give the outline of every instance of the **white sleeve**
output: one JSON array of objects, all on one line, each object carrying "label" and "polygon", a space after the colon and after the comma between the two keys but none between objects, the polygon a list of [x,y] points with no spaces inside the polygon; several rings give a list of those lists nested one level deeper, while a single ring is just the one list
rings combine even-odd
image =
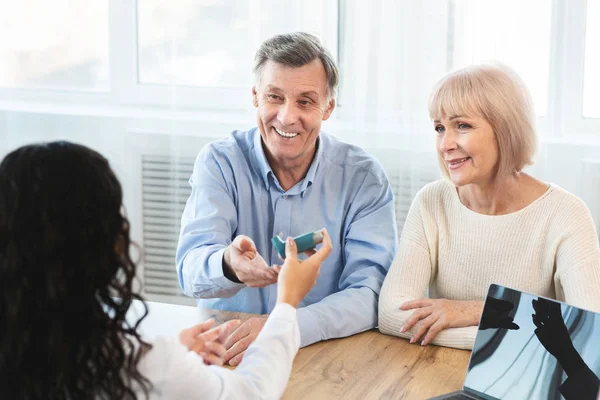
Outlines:
[{"label": "white sleeve", "polygon": [[154,348],[146,355],[142,361],[140,370],[149,378],[154,386],[153,393],[163,399],[278,399],[282,396],[289,378],[293,361],[299,347],[300,335],[296,317],[296,309],[287,304],[280,304],[275,307],[258,337],[246,351],[243,360],[235,370],[214,366],[206,366],[200,356],[188,350],[174,338],[169,340],[165,346],[166,339],[157,340]]}]

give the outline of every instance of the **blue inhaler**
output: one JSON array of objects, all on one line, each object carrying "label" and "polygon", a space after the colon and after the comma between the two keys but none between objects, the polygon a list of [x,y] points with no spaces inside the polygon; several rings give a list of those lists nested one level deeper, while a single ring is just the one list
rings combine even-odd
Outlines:
[{"label": "blue inhaler", "polygon": [[[323,235],[322,231],[317,231],[311,232],[293,238],[296,244],[298,254],[314,248],[318,244],[322,243],[323,239]],[[280,234],[279,236],[274,236],[271,240],[273,245],[281,257],[285,259],[285,240],[281,237],[284,235]]]}]

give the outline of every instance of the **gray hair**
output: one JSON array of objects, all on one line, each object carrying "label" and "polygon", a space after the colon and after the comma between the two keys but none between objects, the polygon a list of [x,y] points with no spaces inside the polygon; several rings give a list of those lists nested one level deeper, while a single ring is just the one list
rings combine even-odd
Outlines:
[{"label": "gray hair", "polygon": [[274,36],[264,41],[255,56],[255,62],[253,70],[256,80],[259,81],[261,74],[263,65],[269,60],[285,66],[294,67],[301,67],[319,58],[325,70],[327,85],[327,94],[332,99],[335,95],[339,80],[339,72],[331,53],[323,46],[318,38],[311,34],[303,32],[293,32]]}]

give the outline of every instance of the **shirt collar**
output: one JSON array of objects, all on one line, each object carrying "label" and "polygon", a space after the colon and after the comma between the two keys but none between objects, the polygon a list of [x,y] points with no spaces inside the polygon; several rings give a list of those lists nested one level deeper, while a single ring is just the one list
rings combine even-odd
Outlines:
[{"label": "shirt collar", "polygon": [[270,183],[269,174],[274,175],[265,155],[264,150],[262,146],[262,140],[260,132],[258,128],[254,128],[254,146],[253,152],[254,158],[260,174],[263,179],[265,186],[266,190],[268,191],[270,187]]},{"label": "shirt collar", "polygon": [[320,133],[317,138],[316,145],[316,153],[305,177],[301,183],[302,183],[300,190],[302,196],[304,196],[304,193],[307,189],[313,182],[315,178],[317,168],[320,161],[322,157],[324,144]]},{"label": "shirt collar", "polygon": [[[269,175],[276,179],[266,157],[262,144],[262,138],[259,129],[255,127],[254,132],[254,150],[253,152],[255,161],[265,185],[266,190],[269,190],[271,182]],[[300,192],[302,196],[307,188],[313,183],[318,165],[322,157],[323,151],[323,141],[320,134],[317,139],[316,146],[317,147],[315,156],[304,179],[301,182]]]}]

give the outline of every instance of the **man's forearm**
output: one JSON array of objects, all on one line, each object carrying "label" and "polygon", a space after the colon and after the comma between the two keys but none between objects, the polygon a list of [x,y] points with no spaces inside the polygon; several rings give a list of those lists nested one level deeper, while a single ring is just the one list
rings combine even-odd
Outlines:
[{"label": "man's forearm", "polygon": [[230,247],[228,246],[225,250],[223,254],[222,264],[222,268],[224,276],[231,281],[237,283],[242,283],[238,278],[235,272],[231,266]]},{"label": "man's forearm", "polygon": [[377,324],[377,308],[378,294],[368,287],[349,288],[328,296],[317,303],[298,309],[298,318],[301,335],[301,347],[323,340],[348,336],[374,328]]},{"label": "man's forearm", "polygon": [[180,267],[180,282],[183,290],[186,295],[197,298],[219,298],[230,297],[234,295],[246,285],[233,281],[224,274],[223,263],[225,247],[222,247],[215,251],[212,245],[213,249],[207,248],[200,248],[190,251],[182,261]]}]

